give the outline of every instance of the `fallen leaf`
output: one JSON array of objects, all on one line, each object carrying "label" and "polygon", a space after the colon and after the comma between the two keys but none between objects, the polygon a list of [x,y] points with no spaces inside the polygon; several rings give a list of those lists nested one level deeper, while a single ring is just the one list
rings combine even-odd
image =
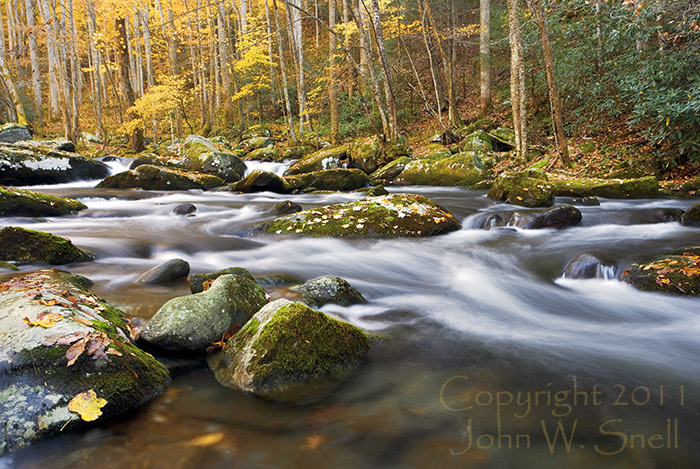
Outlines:
[{"label": "fallen leaf", "polygon": [[108,401],[102,398],[98,398],[94,390],[91,389],[83,393],[77,395],[68,403],[68,411],[79,414],[82,420],[87,421],[94,421],[102,415],[102,411],[100,409],[106,405]]},{"label": "fallen leaf", "polygon": [[49,312],[42,312],[37,315],[37,319],[31,321],[27,316],[23,319],[25,323],[29,324],[31,326],[39,326],[45,328],[50,328],[55,326],[57,322],[61,320],[63,317],[61,314]]},{"label": "fallen leaf", "polygon": [[314,451],[322,444],[327,440],[327,437],[323,435],[312,435],[305,438],[304,441],[300,447],[301,450],[308,451]]},{"label": "fallen leaf", "polygon": [[220,432],[211,433],[199,436],[190,441],[190,445],[200,447],[205,447],[214,445],[218,443],[223,440],[224,434]]},{"label": "fallen leaf", "polygon": [[73,316],[72,319],[77,322],[84,325],[89,327],[93,325],[93,324],[91,321],[81,317],[75,316]]},{"label": "fallen leaf", "polygon": [[67,367],[72,366],[83,352],[85,351],[86,338],[82,338],[76,342],[66,351]]}]

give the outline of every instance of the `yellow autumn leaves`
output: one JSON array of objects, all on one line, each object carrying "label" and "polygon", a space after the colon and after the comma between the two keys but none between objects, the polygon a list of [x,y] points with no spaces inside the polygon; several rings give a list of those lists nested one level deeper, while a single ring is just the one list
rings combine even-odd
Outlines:
[{"label": "yellow autumn leaves", "polygon": [[68,403],[68,410],[80,416],[83,421],[93,421],[100,417],[102,414],[101,408],[105,406],[108,402],[107,400],[98,397],[94,390],[91,389],[83,393],[77,395]]}]

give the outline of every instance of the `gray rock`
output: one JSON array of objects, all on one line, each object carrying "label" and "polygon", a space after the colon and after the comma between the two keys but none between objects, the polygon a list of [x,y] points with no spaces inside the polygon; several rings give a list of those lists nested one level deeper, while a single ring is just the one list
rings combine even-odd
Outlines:
[{"label": "gray rock", "polygon": [[205,282],[212,282],[223,275],[237,275],[248,279],[254,281],[256,280],[249,271],[241,267],[233,267],[210,273],[200,273],[189,275],[186,279],[192,293],[199,293],[205,290],[204,286]]},{"label": "gray rock", "polygon": [[570,227],[578,225],[582,219],[582,214],[576,207],[569,205],[565,205],[552,208],[528,220],[520,226],[526,229],[556,228],[558,229]]},{"label": "gray rock", "polygon": [[227,343],[223,351],[208,358],[208,363],[220,383],[231,388],[253,393],[267,398],[285,400],[299,396],[308,399],[311,386],[315,392],[319,389],[318,385],[340,374],[347,373],[359,367],[369,350],[370,344],[367,335],[355,326],[332,318],[301,303],[293,303],[282,298],[265,306]]},{"label": "gray rock", "polygon": [[566,278],[577,279],[606,278],[613,278],[614,276],[613,267],[607,266],[600,259],[590,254],[584,253],[579,255],[570,262],[565,269],[562,275]]},{"label": "gray rock", "polygon": [[140,276],[136,281],[137,283],[151,284],[166,283],[186,277],[189,273],[191,267],[187,261],[180,259],[171,259],[149,270]]},{"label": "gray rock", "polygon": [[223,275],[215,280],[211,287],[206,291],[192,295],[173,298],[163,305],[150,321],[142,333],[141,338],[156,347],[168,351],[201,353],[214,342],[221,340],[222,334],[235,324],[243,325],[263,306],[267,303],[266,294],[263,288],[253,281],[237,275]]},{"label": "gray rock", "polygon": [[286,192],[284,182],[282,178],[271,172],[257,170],[252,172],[242,180],[232,186],[232,190],[245,193],[251,193],[268,191],[278,193],[282,193]]},{"label": "gray rock", "polygon": [[247,168],[244,162],[236,155],[229,153],[220,152],[214,143],[203,137],[195,135],[190,135],[185,140],[183,144],[182,149],[184,156],[181,165],[185,170],[201,172],[214,175],[227,182],[236,182],[242,178]]},{"label": "gray rock", "polygon": [[193,213],[198,209],[195,205],[188,203],[184,203],[176,206],[173,210],[174,213],[178,215],[187,215]]},{"label": "gray rock", "polygon": [[284,201],[276,204],[268,211],[275,215],[279,216],[288,215],[294,213],[299,212],[303,210],[302,206],[294,202],[288,201]]},{"label": "gray rock", "polygon": [[[98,398],[107,401],[97,422],[120,415],[142,405],[165,390],[169,377],[167,370],[151,356],[138,349],[126,337],[127,331],[120,312],[85,290],[83,279],[56,270],[42,270],[5,282],[0,288],[0,384],[0,454],[19,449],[34,441],[59,432],[89,426],[78,415],[68,410],[68,404],[75,396],[92,389]],[[43,313],[45,321],[50,313],[54,315],[54,325],[47,328],[30,324],[40,319]],[[68,354],[69,347],[76,351],[83,351],[78,355]],[[75,362],[69,365],[68,355],[75,356]]]},{"label": "gray rock", "polygon": [[344,306],[349,306],[355,304],[366,302],[365,298],[353,287],[345,280],[339,277],[331,276],[316,278],[299,286],[293,287],[290,290],[301,293],[305,302],[311,306],[315,306],[319,307],[325,304],[330,303],[338,304]]},{"label": "gray rock", "polygon": [[688,226],[700,226],[700,203],[694,205],[682,214],[681,224]]},{"label": "gray rock", "polygon": [[28,128],[14,123],[10,123],[0,127],[0,142],[5,143],[14,143],[19,141],[32,140],[32,135]]}]

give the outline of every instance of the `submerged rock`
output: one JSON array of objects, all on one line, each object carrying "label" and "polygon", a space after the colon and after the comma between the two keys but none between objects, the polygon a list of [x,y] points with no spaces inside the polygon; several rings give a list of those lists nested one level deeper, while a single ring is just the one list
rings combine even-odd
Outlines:
[{"label": "submerged rock", "polygon": [[480,159],[474,152],[466,152],[456,154],[450,157],[437,160],[425,159],[414,160],[407,164],[403,170],[393,183],[399,185],[425,185],[448,186],[470,186],[484,179],[485,175]]},{"label": "submerged rock", "polygon": [[387,196],[369,197],[354,201],[311,209],[273,220],[259,226],[258,231],[271,234],[282,234],[327,237],[375,237],[379,238],[429,236],[441,234],[460,229],[461,225],[450,212],[423,196],[415,194],[391,194]]},{"label": "submerged rock", "polygon": [[0,454],[18,449],[34,441],[67,429],[84,427],[88,424],[69,409],[69,402],[78,395],[92,390],[98,399],[104,399],[100,420],[110,419],[140,406],[164,391],[169,380],[168,371],[151,356],[134,346],[126,337],[128,333],[120,312],[85,290],[86,279],[54,270],[42,270],[22,277],[17,277],[0,285],[0,362],[2,366],[2,387],[0,391]]},{"label": "submerged rock", "polygon": [[201,353],[214,342],[221,340],[223,334],[234,324],[243,325],[261,308],[267,303],[265,290],[255,282],[237,275],[223,275],[216,279],[208,290],[191,295],[173,298],[164,304],[156,313],[143,331],[141,338],[159,349],[175,352],[188,352]]},{"label": "submerged rock", "polygon": [[700,226],[700,203],[696,204],[683,213],[681,220],[681,224],[688,226]]},{"label": "submerged rock", "polygon": [[269,212],[277,216],[281,216],[299,212],[303,210],[302,206],[294,202],[287,200],[288,201],[283,201],[276,204],[270,208]]},{"label": "submerged rock", "polygon": [[565,269],[562,275],[564,278],[579,279],[606,278],[610,278],[612,275],[613,268],[604,264],[601,260],[590,254],[584,253],[579,255],[570,262]]},{"label": "submerged rock", "polygon": [[181,190],[200,189],[204,190],[220,186],[224,184],[223,180],[213,175],[187,172],[150,165],[142,165],[134,169],[110,176],[106,178],[95,187],[101,188],[116,188],[120,189],[137,188],[147,190]]},{"label": "submerged rock", "polygon": [[182,147],[183,155],[181,167],[187,170],[211,174],[227,182],[236,182],[242,178],[247,168],[244,162],[237,156],[233,154],[218,151],[214,143],[203,137],[195,135],[190,135],[185,140]]},{"label": "submerged rock", "polygon": [[494,182],[488,193],[488,197],[500,201],[515,205],[519,205],[527,207],[542,207],[551,206],[554,201],[554,197],[552,186],[544,180],[532,178],[523,173],[510,173],[504,172],[497,177]]},{"label": "submerged rock", "polygon": [[369,184],[369,177],[362,171],[358,169],[329,169],[291,176],[284,176],[284,183],[287,192],[305,190],[320,190],[343,191],[350,191],[364,187]]},{"label": "submerged rock", "polygon": [[74,153],[55,150],[44,146],[23,142],[15,144],[0,144],[0,184],[16,186],[43,184],[55,184],[81,180],[99,179],[109,175],[109,168],[103,163],[91,160]]},{"label": "submerged rock", "polygon": [[348,323],[334,319],[301,303],[294,303],[281,298],[265,306],[228,342],[222,352],[211,356],[207,360],[218,381],[225,386],[273,399],[283,399],[294,394],[308,384],[317,383],[351,371],[360,366],[369,350],[370,344],[366,334],[358,328]]},{"label": "submerged rock", "polygon": [[285,176],[301,174],[317,171],[331,169],[338,169],[343,167],[343,162],[348,158],[348,145],[344,144],[339,146],[324,148],[308,155],[291,165],[284,173]]},{"label": "submerged rock", "polygon": [[8,261],[15,261],[21,263],[48,263],[54,265],[58,265],[91,260],[92,256],[82,251],[73,245],[71,241],[65,238],[48,233],[10,226],[0,230],[0,259]]},{"label": "submerged rock", "polygon": [[56,196],[28,190],[0,186],[0,216],[23,216],[34,217],[57,216],[73,213],[87,208],[87,206],[76,200]]},{"label": "submerged rock", "polygon": [[337,304],[343,306],[348,306],[366,302],[365,298],[353,287],[345,280],[339,277],[331,276],[326,276],[315,279],[298,286],[292,288],[289,290],[301,293],[305,302],[309,305],[319,307],[329,303]]},{"label": "submerged rock", "polygon": [[206,290],[214,280],[223,275],[237,275],[248,279],[252,281],[256,280],[253,276],[247,269],[240,267],[233,267],[210,273],[200,273],[189,275],[186,279],[192,293],[199,293]]},{"label": "submerged rock", "polygon": [[285,188],[285,183],[282,178],[271,172],[259,170],[255,170],[243,179],[232,186],[232,190],[235,191],[246,193],[262,192],[267,191],[278,193],[284,193],[288,191]]},{"label": "submerged rock", "polygon": [[176,206],[173,210],[174,213],[178,215],[188,215],[194,213],[197,209],[198,208],[194,205],[189,203],[184,203]]},{"label": "submerged rock", "polygon": [[23,126],[16,123],[9,123],[0,127],[0,143],[14,143],[20,141],[31,140],[32,138],[31,132],[29,130],[26,126]]},{"label": "submerged rock", "polygon": [[531,218],[521,225],[526,229],[532,229],[555,228],[560,229],[578,225],[582,219],[582,214],[577,208],[571,205],[563,205],[548,210]]},{"label": "submerged rock", "polygon": [[633,264],[621,274],[621,279],[640,290],[680,295],[700,296],[700,247],[694,247],[686,250],[679,254],[677,253],[659,257],[647,263]]},{"label": "submerged rock", "polygon": [[182,259],[171,259],[149,270],[140,276],[136,281],[137,283],[154,284],[164,283],[174,281],[185,277],[189,274],[190,266],[188,262]]}]

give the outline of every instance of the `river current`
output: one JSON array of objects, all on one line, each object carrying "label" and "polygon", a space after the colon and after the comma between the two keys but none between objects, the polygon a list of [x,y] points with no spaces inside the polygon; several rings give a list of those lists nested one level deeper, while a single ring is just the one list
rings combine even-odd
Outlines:
[{"label": "river current", "polygon": [[[600,206],[581,208],[583,223],[567,230],[479,229],[481,219],[500,210],[517,209],[490,201],[483,192],[461,188],[405,187],[388,190],[421,193],[450,210],[464,225],[460,231],[425,239],[364,240],[250,237],[252,226],[270,218],[269,207],[287,199],[308,208],[360,198],[358,193],[284,195],[192,191],[170,192],[94,189],[95,181],[30,188],[79,200],[89,207],[75,216],[40,219],[12,218],[2,222],[69,237],[75,244],[96,254],[96,260],[67,267],[95,281],[92,291],[130,315],[149,319],[167,299],[190,293],[185,282],[158,286],[134,285],[134,280],[146,270],[174,257],[187,260],[193,272],[209,272],[240,265],[259,278],[283,274],[304,281],[328,274],[345,278],[369,300],[367,304],[344,307],[326,304],[321,310],[383,337],[373,345],[366,363],[323,398],[293,403],[274,403],[222,387],[204,366],[175,376],[167,392],[139,410],[86,431],[58,436],[0,459],[0,468],[100,468],[347,467],[484,468],[696,467],[700,451],[700,299],[638,291],[616,279],[628,265],[673,250],[700,245],[700,230],[661,220],[665,209],[688,209],[698,199],[602,200]],[[580,280],[561,277],[568,263],[582,252],[594,255],[609,265],[607,278]],[[175,216],[172,208],[186,202],[198,207],[193,216]],[[247,166],[283,173],[286,164],[253,163]],[[284,286],[267,286],[270,296],[295,298]],[[110,162],[115,172],[124,169],[127,161]]]}]

